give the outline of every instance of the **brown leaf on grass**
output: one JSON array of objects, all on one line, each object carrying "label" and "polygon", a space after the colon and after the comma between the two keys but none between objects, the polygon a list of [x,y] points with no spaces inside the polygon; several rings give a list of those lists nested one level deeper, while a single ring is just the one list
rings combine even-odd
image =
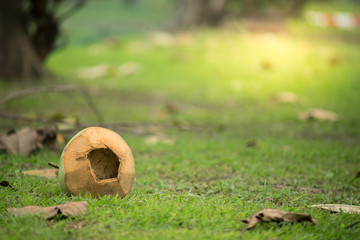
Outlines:
[{"label": "brown leaf on grass", "polygon": [[101,44],[97,44],[93,45],[89,47],[89,51],[90,55],[94,56],[98,56],[106,52],[107,51],[107,47],[105,45]]},{"label": "brown leaf on grass", "polygon": [[164,111],[169,114],[176,114],[181,112],[181,110],[182,110],[180,105],[175,103],[170,102],[166,103],[163,107]]},{"label": "brown leaf on grass", "polygon": [[302,187],[300,189],[301,191],[305,191],[305,192],[307,191],[313,193],[318,193],[316,194],[324,193],[324,191],[322,189],[309,187],[310,188]]},{"label": "brown leaf on grass", "polygon": [[280,184],[274,184],[276,185],[272,185],[272,187],[280,189],[290,189],[293,187],[291,186]]},{"label": "brown leaf on grass", "polygon": [[291,92],[279,92],[272,97],[272,101],[276,103],[285,103],[294,104],[299,102],[299,98],[295,93]]},{"label": "brown leaf on grass", "polygon": [[[69,117],[62,119],[61,122],[57,122],[56,125],[60,132],[61,131],[73,131],[79,124],[79,122],[77,118],[73,117]],[[60,139],[63,136],[59,136]]]},{"label": "brown leaf on grass", "polygon": [[260,65],[263,71],[264,70],[272,70],[274,67],[273,63],[268,60],[262,60],[260,63]]},{"label": "brown leaf on grass", "polygon": [[121,39],[113,38],[107,38],[109,39],[105,39],[104,42],[105,45],[110,48],[114,48],[120,46],[122,42],[122,40]]},{"label": "brown leaf on grass", "polygon": [[57,177],[58,169],[53,169],[54,168],[50,169],[40,169],[34,170],[22,171],[23,174],[31,175],[36,176],[41,176],[50,178]]},{"label": "brown leaf on grass", "polygon": [[89,224],[88,222],[84,222],[80,221],[81,222],[74,222],[69,224],[69,226],[73,229],[81,229]]},{"label": "brown leaf on grass", "polygon": [[235,92],[239,92],[243,90],[244,88],[244,83],[243,85],[242,81],[238,80],[234,80],[230,82],[230,89]]},{"label": "brown leaf on grass", "polygon": [[45,147],[52,149],[56,148],[56,138],[57,130],[56,126],[44,126],[44,127],[37,129],[26,127],[17,130],[13,130],[9,131],[6,135],[0,133],[0,142],[3,147],[8,154],[19,154],[27,156],[34,150]]},{"label": "brown leaf on grass", "polygon": [[152,46],[148,41],[146,42],[137,41],[133,41],[127,45],[127,48],[130,53],[135,54],[142,53],[147,51],[151,49]]},{"label": "brown leaf on grass", "polygon": [[194,38],[192,33],[190,32],[178,32],[175,36],[175,38],[176,44],[181,45],[188,45],[194,42]]},{"label": "brown leaf on grass", "polygon": [[151,42],[155,44],[156,45],[167,47],[172,46],[175,44],[175,40],[173,35],[167,32],[154,32],[153,34],[152,32],[150,39],[151,37]]},{"label": "brown leaf on grass", "polygon": [[58,132],[56,136],[57,144],[58,142],[60,146],[64,146],[65,142],[65,140],[63,136],[59,133]]},{"label": "brown leaf on grass", "polygon": [[338,213],[340,212],[349,213],[353,213],[360,214],[360,206],[351,205],[337,204],[322,204],[318,205],[312,205],[311,207],[315,208],[319,208],[324,210],[328,210],[329,211]]},{"label": "brown leaf on grass", "polygon": [[4,187],[8,187],[14,190],[15,190],[10,184],[8,181],[5,180],[0,182],[0,186]]},{"label": "brown leaf on grass", "polygon": [[246,143],[246,147],[251,148],[256,147],[257,146],[257,142],[252,140],[251,140]]},{"label": "brown leaf on grass", "polygon": [[45,147],[49,149],[56,150],[57,144],[57,140],[58,130],[56,125],[52,125],[48,126],[45,126],[36,130],[38,135],[38,139],[40,142],[38,145],[41,147],[39,148]]},{"label": "brown leaf on grass", "polygon": [[337,114],[333,112],[327,110],[319,109],[311,109],[300,113],[298,117],[302,120],[312,120],[327,121],[334,122],[339,120],[340,116]]},{"label": "brown leaf on grass", "polygon": [[[324,191],[318,188],[310,187],[300,187],[299,190],[301,191],[313,193],[323,193]],[[295,187],[287,185],[280,184],[276,184],[271,186],[274,188],[283,189],[295,189]]]},{"label": "brown leaf on grass", "polygon": [[82,67],[77,70],[77,75],[79,78],[86,79],[94,79],[104,77],[108,75],[111,71],[111,67],[109,65],[105,64],[101,64],[91,67]]},{"label": "brown leaf on grass", "polygon": [[60,205],[45,207],[33,206],[28,206],[20,208],[8,208],[5,210],[17,216],[30,215],[38,215],[36,216],[42,215],[47,219],[51,219],[55,217],[57,215],[62,215],[67,217],[72,216],[79,216],[86,215],[88,210],[88,205],[87,201],[82,201],[78,202],[70,202]]},{"label": "brown leaf on grass", "polygon": [[150,145],[154,145],[159,143],[168,144],[166,145],[171,145],[175,143],[175,139],[173,138],[168,137],[162,134],[157,134],[155,135],[149,136],[145,139],[145,143]]},{"label": "brown leaf on grass", "polygon": [[82,201],[78,202],[69,202],[62,205],[55,206],[60,209],[61,213],[65,216],[79,216],[86,215],[88,210],[88,202],[86,201]]},{"label": "brown leaf on grass", "polygon": [[264,209],[254,214],[251,218],[242,220],[243,222],[248,224],[246,228],[246,230],[248,230],[254,228],[258,223],[267,222],[301,222],[306,221],[311,222],[317,225],[317,221],[307,214],[303,214],[293,213],[276,209]]},{"label": "brown leaf on grass", "polygon": [[328,61],[331,66],[335,66],[340,64],[341,63],[341,59],[339,57],[335,56],[330,56],[332,57],[329,57]]},{"label": "brown leaf on grass", "polygon": [[117,68],[117,74],[122,77],[125,77],[136,73],[140,71],[141,68],[139,64],[135,62],[127,62]]},{"label": "brown leaf on grass", "polygon": [[38,146],[38,136],[36,130],[32,128],[27,127],[17,130],[13,130],[9,131],[7,135],[0,134],[0,141],[5,148],[7,153],[14,154],[21,154],[25,156],[28,156],[32,150],[35,150]]},{"label": "brown leaf on grass", "polygon": [[360,178],[360,172],[359,170],[356,174],[355,178]]},{"label": "brown leaf on grass", "polygon": [[25,206],[27,207],[17,208],[8,208],[5,210],[16,216],[33,215],[43,215],[46,219],[50,219],[55,217],[59,212],[59,209],[55,207],[49,207],[29,206]]}]

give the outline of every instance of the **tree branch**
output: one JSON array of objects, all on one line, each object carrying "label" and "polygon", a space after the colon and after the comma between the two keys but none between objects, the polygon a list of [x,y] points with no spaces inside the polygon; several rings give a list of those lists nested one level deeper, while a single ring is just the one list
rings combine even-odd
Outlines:
[{"label": "tree branch", "polygon": [[65,12],[56,18],[60,21],[59,22],[66,20],[65,19],[69,17],[77,11],[79,7],[80,8],[86,1],[87,0],[78,0],[72,7]]},{"label": "tree branch", "polygon": [[[15,99],[30,95],[39,93],[58,92],[67,92],[76,91],[80,92],[89,107],[97,118],[97,120],[99,124],[103,123],[103,117],[101,113],[94,103],[88,92],[83,89],[70,85],[66,85],[68,86],[50,86],[31,88],[19,91],[11,94],[0,100],[0,105],[2,105],[7,102],[11,101]],[[17,118],[18,120],[33,121],[39,121],[43,122],[45,120],[41,119],[34,119],[21,117],[21,116],[5,114],[6,113],[0,113],[0,116],[11,119]]]},{"label": "tree branch", "polygon": [[50,121],[40,118],[31,118],[19,115],[14,114],[4,113],[0,112],[0,118],[12,120],[18,121],[29,122],[27,123],[36,122],[45,123],[49,123]]}]

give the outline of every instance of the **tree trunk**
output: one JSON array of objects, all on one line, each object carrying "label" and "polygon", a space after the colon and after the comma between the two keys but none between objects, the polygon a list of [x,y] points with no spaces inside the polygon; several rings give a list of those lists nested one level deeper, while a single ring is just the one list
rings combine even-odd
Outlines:
[{"label": "tree trunk", "polygon": [[0,0],[0,77],[6,80],[21,79],[27,80],[36,79],[43,77],[45,73],[42,62],[28,34],[26,27],[26,20],[21,8],[22,0]]},{"label": "tree trunk", "polygon": [[208,1],[208,8],[206,9],[207,17],[207,23],[214,26],[219,25],[220,25],[224,17],[225,13],[225,5],[227,1],[228,0],[212,0]]},{"label": "tree trunk", "polygon": [[200,24],[202,12],[202,4],[201,0],[176,0],[176,4],[175,4],[177,11],[178,16],[177,17],[177,26],[181,28],[186,28],[198,25]]},{"label": "tree trunk", "polygon": [[186,28],[194,26],[203,25],[219,25],[223,19],[225,12],[225,4],[228,0],[177,0],[175,5],[177,9],[178,13],[177,22],[178,27],[182,28]]},{"label": "tree trunk", "polygon": [[288,16],[293,17],[300,17],[301,14],[304,6],[308,1],[309,0],[294,0],[290,2],[290,6],[288,12]]}]

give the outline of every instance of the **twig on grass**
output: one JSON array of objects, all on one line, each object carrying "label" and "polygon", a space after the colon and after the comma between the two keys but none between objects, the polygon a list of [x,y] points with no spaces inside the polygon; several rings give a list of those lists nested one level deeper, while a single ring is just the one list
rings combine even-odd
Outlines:
[{"label": "twig on grass", "polygon": [[59,165],[55,163],[51,162],[49,162],[48,165],[54,168],[59,169]]},{"label": "twig on grass", "polygon": [[34,122],[47,123],[54,122],[41,118],[32,118],[19,115],[6,113],[0,112],[0,118],[19,121],[26,122],[30,122],[28,123]]},{"label": "twig on grass", "polygon": [[345,227],[348,229],[353,227],[359,224],[360,222],[360,221],[358,221],[356,222],[351,224]]}]

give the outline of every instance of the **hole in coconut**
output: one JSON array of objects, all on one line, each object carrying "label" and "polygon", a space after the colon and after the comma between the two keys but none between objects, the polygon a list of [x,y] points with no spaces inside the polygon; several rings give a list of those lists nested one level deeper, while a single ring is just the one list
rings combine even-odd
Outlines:
[{"label": "hole in coconut", "polygon": [[120,159],[108,148],[100,148],[102,149],[97,149],[93,150],[88,153],[88,159],[90,160],[90,164],[93,171],[95,175],[98,180],[102,180],[106,179],[115,178],[118,176],[118,172],[120,164]]}]

